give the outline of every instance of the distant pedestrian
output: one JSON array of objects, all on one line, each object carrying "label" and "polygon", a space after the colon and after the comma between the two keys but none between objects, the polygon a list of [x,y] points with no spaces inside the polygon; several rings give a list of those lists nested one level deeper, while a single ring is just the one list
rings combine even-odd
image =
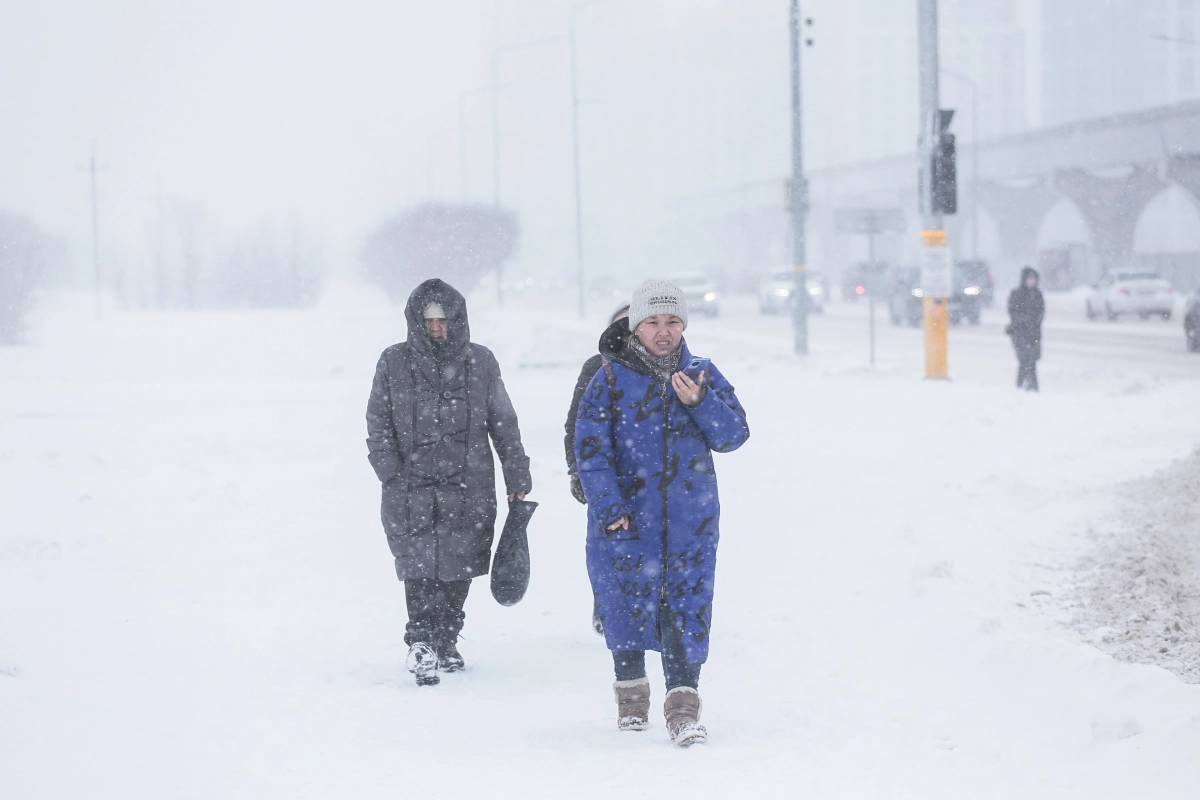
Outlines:
[{"label": "distant pedestrian", "polygon": [[[598,354],[592,356],[584,364],[578,377],[565,425],[565,451],[572,496],[583,505],[587,502],[578,474],[575,452],[575,430],[579,403],[589,383],[601,368],[604,357],[613,357],[623,349],[630,334],[628,324],[629,302],[619,305],[608,318],[609,325],[601,335],[598,344]],[[598,601],[593,606],[592,625],[597,634],[603,635],[603,626],[599,616]]]},{"label": "distant pedestrian", "polygon": [[1030,267],[1024,267],[1020,275],[1020,284],[1010,294],[1008,302],[1010,321],[1006,331],[1011,337],[1018,360],[1017,387],[1030,391],[1038,391],[1036,364],[1041,355],[1042,325],[1045,311],[1044,298],[1038,286],[1039,278],[1037,271]]},{"label": "distant pedestrian", "polygon": [[720,509],[712,453],[737,450],[749,437],[746,415],[730,384],[709,360],[693,358],[683,338],[689,314],[684,292],[667,280],[651,279],[634,291],[629,312],[630,335],[623,350],[605,359],[580,400],[575,432],[578,473],[588,504],[587,568],[615,666],[618,729],[637,732],[649,726],[650,688],[645,669],[645,650],[660,651],[666,680],[664,712],[671,740],[682,747],[706,740],[706,730],[700,723],[699,674],[708,654]]},{"label": "distant pedestrian", "polygon": [[452,672],[465,668],[456,643],[465,619],[463,609],[472,578],[488,573],[497,507],[495,471],[489,436],[499,457],[509,502],[532,490],[528,458],[523,450],[517,417],[505,389],[497,362],[490,349],[471,342],[465,300],[457,290],[439,279],[423,282],[410,296],[405,312],[408,325],[407,341],[387,348],[379,359],[367,411],[369,459],[382,485],[382,520],[399,579],[404,582],[409,620],[404,639],[410,648],[406,665],[421,686],[439,683],[437,671]]}]

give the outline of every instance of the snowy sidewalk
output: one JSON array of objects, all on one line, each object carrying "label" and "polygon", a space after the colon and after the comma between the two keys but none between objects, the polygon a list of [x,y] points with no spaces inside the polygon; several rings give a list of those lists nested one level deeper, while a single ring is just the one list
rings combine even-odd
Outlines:
[{"label": "snowy sidewalk", "polygon": [[661,677],[652,670],[655,716],[646,734],[615,732],[609,654],[590,628],[591,598],[583,563],[583,509],[566,493],[561,427],[579,363],[590,353],[602,323],[561,318],[544,303],[503,314],[472,297],[472,337],[496,350],[532,458],[538,511],[530,531],[534,582],[521,605],[501,609],[477,581],[467,602],[466,672],[419,691],[402,670],[404,607],[377,516],[378,488],[365,458],[363,413],[376,357],[404,331],[398,312],[367,290],[339,285],[318,309],[302,312],[123,315],[101,325],[69,323],[70,304],[45,314],[30,346],[0,351],[0,795],[9,798],[593,797],[1192,798],[1200,740],[1200,690],[1162,669],[1116,662],[1068,628],[1076,562],[1094,550],[1088,527],[1114,514],[1116,487],[1188,456],[1200,440],[1195,381],[1129,383],[1050,366],[1039,397],[1014,392],[1010,351],[964,338],[952,352],[953,383],[922,382],[914,331],[881,329],[879,371],[862,369],[866,340],[816,316],[811,325],[818,352],[800,364],[787,354],[787,323],[731,306],[720,320],[695,319],[687,336],[693,351],[716,360],[748,409],[752,439],[742,450],[716,459],[724,510],[711,657],[701,680],[710,744],[686,752],[670,747],[661,721]]}]

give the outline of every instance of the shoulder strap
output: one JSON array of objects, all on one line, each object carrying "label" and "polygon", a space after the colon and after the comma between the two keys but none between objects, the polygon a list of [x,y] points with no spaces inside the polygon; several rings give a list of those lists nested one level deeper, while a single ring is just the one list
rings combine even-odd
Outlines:
[{"label": "shoulder strap", "polygon": [[605,374],[606,382],[609,389],[609,406],[610,410],[615,409],[616,405],[615,391],[616,385],[616,377],[610,360],[606,357],[602,355],[602,368]]},{"label": "shoulder strap", "polygon": [[602,367],[605,373],[606,381],[610,391],[610,394],[615,387],[616,381],[615,375],[610,360],[606,357],[602,355]]}]

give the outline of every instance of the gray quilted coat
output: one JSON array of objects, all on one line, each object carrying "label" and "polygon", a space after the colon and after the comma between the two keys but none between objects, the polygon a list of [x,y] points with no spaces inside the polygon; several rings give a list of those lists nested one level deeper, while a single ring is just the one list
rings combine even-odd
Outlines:
[{"label": "gray quilted coat", "polygon": [[[517,418],[501,378],[498,364],[490,349],[470,342],[465,299],[457,290],[437,278],[421,284],[410,296],[405,313],[408,324],[408,340],[385,349],[379,360],[367,409],[369,459],[382,485],[381,517],[400,580],[423,578],[462,580],[488,573],[497,509],[493,444],[500,459],[507,495],[532,490],[528,459],[523,450]],[[450,331],[446,343],[434,343],[424,330],[423,311],[430,301],[442,305]]]}]

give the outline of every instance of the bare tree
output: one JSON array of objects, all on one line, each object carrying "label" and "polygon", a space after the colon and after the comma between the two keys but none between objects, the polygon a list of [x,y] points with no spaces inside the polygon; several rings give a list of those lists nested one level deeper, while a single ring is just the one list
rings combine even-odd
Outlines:
[{"label": "bare tree", "polygon": [[0,344],[12,344],[18,342],[24,330],[25,318],[32,305],[34,288],[46,276],[47,262],[42,233],[31,223],[25,219],[0,211]]},{"label": "bare tree", "polygon": [[519,227],[516,217],[512,212],[483,205],[453,205],[430,203],[415,208],[387,220],[368,237],[361,253],[361,260],[366,276],[382,285],[395,301],[405,299],[411,287],[425,279],[438,277],[466,289],[474,285],[484,274],[494,271],[500,276],[505,262],[515,253],[519,239]]}]

